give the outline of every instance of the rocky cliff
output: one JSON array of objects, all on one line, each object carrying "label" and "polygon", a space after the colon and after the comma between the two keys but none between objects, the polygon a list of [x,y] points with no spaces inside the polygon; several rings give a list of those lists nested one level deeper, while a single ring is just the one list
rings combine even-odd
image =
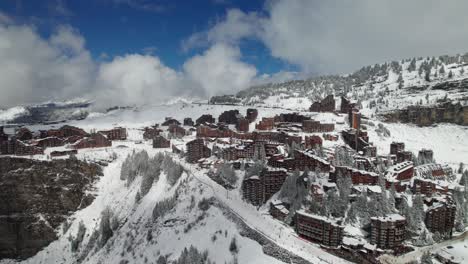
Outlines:
[{"label": "rocky cliff", "polygon": [[411,106],[407,108],[393,111],[383,114],[382,115],[386,122],[392,122],[413,123],[421,126],[428,126],[437,123],[451,123],[468,126],[468,106],[463,106],[459,103],[455,104],[448,102],[447,103],[441,104],[434,106]]},{"label": "rocky cliff", "polygon": [[40,161],[20,158],[0,157],[0,258],[12,258],[23,259],[32,256],[51,242],[56,239],[56,230],[65,219],[76,210],[87,206],[93,201],[94,197],[88,193],[97,177],[102,174],[101,168],[95,164],[91,164],[73,159],[49,161]]}]

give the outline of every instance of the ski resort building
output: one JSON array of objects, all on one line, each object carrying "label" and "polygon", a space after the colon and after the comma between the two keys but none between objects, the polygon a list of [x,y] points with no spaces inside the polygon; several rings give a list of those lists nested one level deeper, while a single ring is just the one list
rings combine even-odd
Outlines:
[{"label": "ski resort building", "polygon": [[321,216],[307,213],[303,210],[298,210],[295,215],[295,225],[296,231],[300,237],[316,242],[328,247],[338,247],[342,243],[343,235],[343,226],[341,226],[339,221]]},{"label": "ski resort building", "polygon": [[43,149],[54,147],[62,146],[66,143],[65,142],[63,139],[56,137],[46,137],[48,138],[43,138],[36,140],[35,139],[34,145]]},{"label": "ski resort building", "polygon": [[258,130],[271,130],[273,129],[275,124],[274,119],[275,118],[265,118],[265,117],[257,124],[256,124],[255,128]]},{"label": "ski resort building", "polygon": [[285,204],[280,201],[276,200],[270,203],[269,213],[275,218],[281,221],[284,221],[289,214],[289,211]]},{"label": "ski resort building", "polygon": [[144,128],[143,138],[146,140],[150,140],[154,138],[159,135],[162,131],[161,128],[160,130],[156,124],[155,126],[149,127]]},{"label": "ski resort building", "polygon": [[329,181],[332,182],[336,182],[340,176],[343,177],[350,177],[354,185],[377,185],[378,183],[378,174],[373,172],[363,171],[365,170],[359,170],[355,168],[344,166],[335,166],[330,173],[329,177]]},{"label": "ski resort building", "polygon": [[33,138],[33,134],[32,133],[28,128],[24,127],[18,129],[15,134],[16,139],[21,141],[25,141],[30,140]]},{"label": "ski resort building", "polygon": [[305,139],[305,144],[306,148],[314,148],[322,146],[323,141],[322,140],[320,136],[318,136],[312,135],[314,136],[306,136]]},{"label": "ski resort building", "polygon": [[16,155],[21,156],[34,155],[43,154],[43,149],[39,147],[25,143],[19,140],[18,140],[14,137],[11,138],[5,141],[0,141],[0,154],[3,155]]},{"label": "ski resort building", "polygon": [[115,140],[126,140],[127,138],[127,132],[126,128],[121,127],[117,127],[110,130],[101,131],[97,132],[106,135],[107,138],[112,141]]},{"label": "ski resort building", "polygon": [[257,109],[249,108],[248,110],[247,108],[246,115],[246,119],[250,121],[248,122],[254,122],[258,116],[258,111]]},{"label": "ski resort building", "polygon": [[318,121],[312,120],[304,120],[302,124],[303,124],[303,131],[306,132],[310,133],[319,132],[330,132],[334,131],[335,127],[336,126],[332,123],[326,124],[327,123],[322,123]]},{"label": "ski resort building", "polygon": [[194,126],[195,124],[193,120],[191,119],[193,118],[184,118],[183,123],[184,126]]},{"label": "ski resort building", "polygon": [[443,202],[437,201],[431,204],[427,209],[425,216],[425,224],[428,229],[433,233],[437,232],[444,236],[448,237],[452,236],[453,229],[455,225],[456,207],[452,202],[446,201]]},{"label": "ski resort building", "polygon": [[404,151],[405,147],[405,144],[402,142],[392,142],[390,145],[390,154],[395,155],[397,155],[399,152]]},{"label": "ski resort building", "polygon": [[215,118],[211,115],[209,114],[205,114],[201,116],[196,120],[196,125],[207,124],[211,124],[215,123]]},{"label": "ski resort building", "polygon": [[260,175],[256,175],[244,180],[243,185],[243,195],[245,199],[251,202],[255,205],[259,205],[264,203],[272,197],[276,193],[280,190],[283,184],[287,177],[287,172],[285,169],[271,168],[266,168],[261,171]]},{"label": "ski resort building", "polygon": [[247,119],[242,117],[238,119],[236,125],[236,129],[241,132],[248,132],[249,130],[250,121]]},{"label": "ski resort building", "polygon": [[195,163],[199,160],[203,158],[206,158],[211,156],[211,151],[205,144],[203,139],[196,139],[191,141],[186,144],[187,150],[187,161],[191,163]]},{"label": "ski resort building", "polygon": [[384,217],[371,217],[371,244],[377,245],[378,248],[385,249],[393,249],[401,245],[405,239],[406,233],[406,219],[402,216],[398,214],[391,214]]},{"label": "ski resort building", "polygon": [[312,112],[334,112],[336,107],[335,105],[336,103],[333,95],[328,95],[328,96],[319,102],[314,102],[309,109]]},{"label": "ski resort building", "polygon": [[343,139],[345,142],[347,144],[352,148],[358,151],[364,151],[365,147],[369,146],[369,138],[366,131],[359,131],[359,135],[356,134],[358,134],[358,130],[354,129],[349,129],[347,130],[343,130],[342,133]]},{"label": "ski resort building", "polygon": [[169,140],[164,137],[160,135],[153,137],[153,148],[169,148],[171,144]]},{"label": "ski resort building", "polygon": [[387,179],[391,182],[395,180],[400,181],[408,181],[413,177],[414,173],[414,167],[413,162],[409,161],[404,161],[406,162],[399,163],[388,168],[386,174]]},{"label": "ski resort building", "polygon": [[83,138],[79,140],[72,145],[72,148],[76,149],[93,148],[109,147],[112,146],[112,142],[104,135],[100,133],[96,133],[92,134],[88,137]]},{"label": "ski resort building", "polygon": [[341,102],[340,111],[342,113],[348,113],[358,105],[354,102],[353,102],[342,96],[341,98]]}]

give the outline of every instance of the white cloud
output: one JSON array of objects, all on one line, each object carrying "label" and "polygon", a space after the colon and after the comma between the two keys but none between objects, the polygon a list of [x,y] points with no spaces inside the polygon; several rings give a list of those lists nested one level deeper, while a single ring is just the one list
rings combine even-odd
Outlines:
[{"label": "white cloud", "polygon": [[207,31],[195,33],[187,39],[182,42],[182,49],[186,51],[192,48],[201,46],[212,45],[216,43],[222,43],[230,45],[237,45],[241,39],[248,38],[260,34],[261,24],[261,20],[256,12],[245,13],[238,9],[229,9],[225,17],[216,23]]},{"label": "white cloud", "polygon": [[183,75],[166,66],[156,56],[146,55],[133,54],[115,58],[111,61],[100,65],[97,81],[97,87],[99,88],[96,93],[98,103],[106,106],[119,105],[135,105],[153,103],[161,103],[171,97],[181,95],[186,92],[184,85],[186,82]]},{"label": "white cloud", "polygon": [[84,50],[84,41],[82,37],[68,27],[62,27],[48,39],[41,38],[31,26],[22,26],[11,24],[0,23],[0,79],[1,87],[0,106],[4,107],[22,103],[35,103],[53,99],[65,99],[80,96],[92,88],[93,80],[94,64],[88,51]]},{"label": "white cloud", "polygon": [[242,62],[240,49],[224,44],[216,44],[204,52],[187,60],[180,72],[166,66],[157,56],[150,54],[131,54],[110,58],[93,60],[85,46],[85,39],[76,30],[69,26],[61,26],[47,39],[40,36],[32,26],[0,23],[0,94],[0,107],[9,107],[20,104],[37,103],[52,100],[64,100],[80,97],[94,99],[98,106],[105,107],[117,105],[135,105],[164,102],[173,97],[200,97],[227,92],[232,93],[248,86],[257,73],[255,67]]},{"label": "white cloud", "polygon": [[244,88],[248,87],[257,73],[256,68],[241,61],[241,54],[239,49],[225,44],[217,43],[201,55],[196,55],[185,63],[183,67],[187,77],[202,87],[207,95],[232,94]]},{"label": "white cloud", "polygon": [[392,0],[385,1],[365,0],[347,1],[331,0],[327,1],[315,0],[276,0],[266,2],[264,13],[246,13],[236,9],[229,10],[224,19],[219,21],[207,31],[194,34],[182,44],[183,49],[220,42],[237,43],[246,38],[255,38],[261,41],[269,48],[271,55],[292,64],[299,65],[304,72],[326,73],[349,72],[366,65],[397,59],[419,56],[433,56],[445,54],[455,54],[467,51],[466,44],[468,40],[468,18],[465,13],[468,8],[468,1],[456,0],[443,2],[435,0]]}]

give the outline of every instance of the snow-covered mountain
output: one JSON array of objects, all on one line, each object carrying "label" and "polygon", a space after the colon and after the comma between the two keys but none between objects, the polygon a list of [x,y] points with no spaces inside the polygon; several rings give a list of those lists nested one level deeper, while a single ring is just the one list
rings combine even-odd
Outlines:
[{"label": "snow-covered mountain", "polygon": [[227,103],[287,108],[301,110],[308,109],[312,102],[322,99],[331,93],[337,96],[343,95],[360,103],[364,113],[370,115],[414,105],[435,105],[444,101],[459,102],[464,105],[468,105],[468,53],[463,55],[420,58],[415,58],[391,62],[364,67],[352,74],[342,75],[321,76],[303,80],[297,80],[280,83],[275,83],[251,87],[238,93],[234,96],[218,96],[211,99],[211,103]]}]

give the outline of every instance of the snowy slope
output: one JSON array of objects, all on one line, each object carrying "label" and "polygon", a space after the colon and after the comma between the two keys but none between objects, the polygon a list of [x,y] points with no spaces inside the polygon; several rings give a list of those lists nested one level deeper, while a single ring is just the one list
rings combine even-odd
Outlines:
[{"label": "snowy slope", "polygon": [[343,95],[360,102],[364,113],[369,116],[378,113],[382,113],[390,110],[399,109],[412,105],[433,105],[445,99],[467,105],[468,95],[468,87],[464,84],[460,87],[455,86],[448,89],[441,89],[439,85],[468,79],[468,54],[463,55],[434,57],[426,58],[417,58],[390,62],[364,67],[353,73],[346,75],[321,76],[303,80],[297,80],[280,83],[275,83],[251,87],[238,93],[236,101],[246,105],[254,104],[270,107],[280,107],[299,110],[307,109],[311,102],[319,100],[332,93],[338,97]]},{"label": "snowy slope", "polygon": [[[135,196],[140,187],[141,176],[137,178],[129,187],[125,186],[125,181],[120,180],[120,168],[125,157],[133,151],[146,150],[151,156],[160,151],[152,148],[149,142],[134,144],[142,138],[141,131],[130,130],[130,140],[115,142],[112,148],[81,150],[77,158],[92,161],[112,161],[104,170],[104,175],[96,185],[96,198],[90,206],[73,214],[69,220],[72,226],[64,233],[58,229],[59,239],[31,258],[23,263],[73,263],[84,254],[86,245],[90,243],[91,234],[100,227],[101,212],[106,208],[110,208],[118,220],[119,226],[103,249],[90,251],[81,263],[123,263],[122,260],[138,263],[154,262],[159,256],[169,256],[169,259],[176,259],[184,249],[192,245],[201,251],[207,250],[209,259],[217,263],[233,263],[234,255],[228,250],[231,242],[235,236],[240,251],[234,256],[239,263],[285,263],[263,253],[261,244],[241,235],[239,225],[225,214],[230,211],[236,218],[264,235],[274,243],[313,263],[344,263],[346,262],[326,253],[316,245],[298,238],[291,227],[287,227],[270,217],[264,209],[260,211],[242,201],[238,188],[228,192],[206,176],[206,170],[199,169],[180,160],[191,172],[190,175],[185,174],[173,188],[168,185],[163,174],[139,203],[135,203]],[[153,222],[152,213],[155,203],[173,195],[176,191],[180,194],[175,207],[161,219]],[[78,227],[81,221],[86,227],[85,239],[77,252],[72,252],[70,238],[77,237]],[[201,199],[214,197],[225,209],[213,205],[204,213],[195,206]],[[149,231],[153,238],[150,242],[147,238]],[[117,160],[111,160],[116,154]],[[188,225],[193,225],[187,232]]]},{"label": "snowy slope", "polygon": [[[241,200],[239,186],[229,192],[206,176],[206,170],[198,168],[179,160],[191,173],[183,175],[175,186],[169,187],[164,174],[155,182],[150,191],[139,203],[135,203],[135,196],[140,187],[141,176],[137,178],[129,187],[125,186],[125,181],[120,180],[120,168],[125,157],[134,151],[145,150],[152,156],[161,150],[152,149],[150,142],[137,143],[143,138],[141,128],[156,123],[160,123],[168,116],[181,120],[186,117],[197,118],[203,114],[209,113],[216,117],[226,110],[237,109],[244,114],[248,106],[235,106],[177,103],[170,105],[160,105],[148,106],[132,109],[121,109],[102,114],[91,114],[86,120],[72,121],[68,123],[87,129],[105,129],[117,126],[128,127],[129,137],[128,141],[116,141],[111,148],[80,150],[78,158],[85,160],[96,161],[102,160],[110,162],[104,170],[104,175],[95,187],[96,198],[90,206],[73,214],[69,221],[72,225],[64,234],[62,229],[58,230],[59,239],[24,263],[73,263],[81,256],[94,230],[98,230],[102,212],[107,206],[112,210],[119,224],[113,235],[104,248],[88,254],[82,263],[118,263],[123,260],[135,263],[155,262],[159,256],[169,255],[169,259],[176,259],[183,249],[192,245],[201,251],[207,250],[209,258],[217,263],[232,263],[236,257],[239,263],[283,263],[265,254],[259,242],[243,236],[246,232],[238,225],[240,221],[259,234],[263,235],[272,243],[312,263],[345,263],[345,261],[326,253],[317,245],[298,238],[293,229],[272,218],[267,212],[267,208],[258,209]],[[390,137],[380,137],[375,131],[375,126],[368,126],[370,140],[377,145],[379,154],[385,154],[389,152],[390,141],[405,141],[407,149],[416,152],[422,148],[433,148],[436,161],[456,167],[460,161],[468,164],[468,132],[466,128],[455,125],[442,125],[422,128],[410,125],[398,124],[384,124],[391,132]],[[173,195],[177,190],[180,194],[175,207],[161,219],[153,222],[152,213],[155,203]],[[320,121],[338,123],[336,127],[337,131],[344,129],[346,116],[329,113],[318,113],[302,112]],[[70,239],[77,236],[80,221],[86,226],[86,234],[79,253],[72,253]],[[197,203],[204,198],[214,198],[220,206],[212,206],[204,213],[190,204]],[[290,111],[279,108],[257,107],[259,111],[259,119]],[[239,252],[235,257],[229,250],[230,243],[235,236],[239,246]],[[336,142],[324,141],[325,148],[343,144],[341,139]],[[31,129],[42,129],[61,125],[35,125]],[[148,241],[148,233],[152,233],[152,240]],[[112,161],[115,152],[117,159]],[[194,136],[183,139],[190,140]],[[376,124],[380,121],[371,120]],[[191,229],[187,231],[189,224]]]}]

